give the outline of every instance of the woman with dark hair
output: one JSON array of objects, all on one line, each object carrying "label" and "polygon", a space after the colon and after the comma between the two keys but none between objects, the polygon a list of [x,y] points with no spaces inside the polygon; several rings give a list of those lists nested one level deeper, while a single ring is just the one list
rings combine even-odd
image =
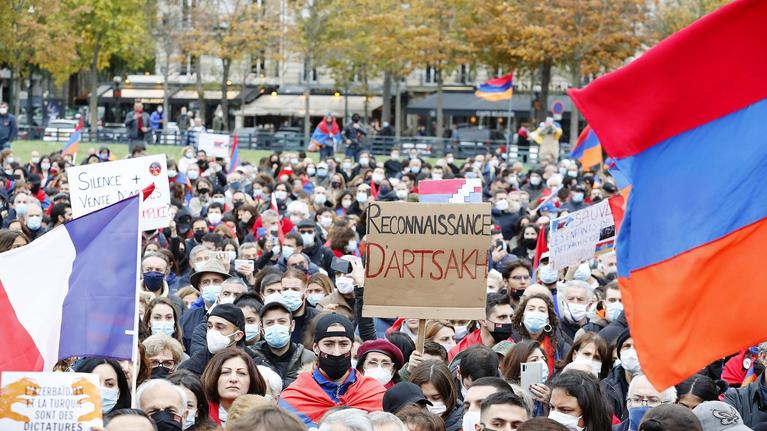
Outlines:
[{"label": "woman with dark hair", "polygon": [[335,209],[336,216],[342,216],[347,215],[352,205],[355,201],[355,197],[351,190],[344,190],[338,194],[335,200],[336,204]]},{"label": "woman with dark hair", "polygon": [[597,332],[585,332],[581,336],[577,337],[572,347],[565,358],[557,364],[557,368],[561,371],[569,364],[574,362],[578,363],[582,363],[588,367],[599,380],[604,379],[610,371],[612,363],[612,358],[610,349],[604,339]]},{"label": "woman with dark hair", "polygon": [[201,379],[208,401],[209,414],[212,420],[220,425],[225,424],[228,415],[228,411],[235,399],[239,396],[245,394],[265,395],[266,389],[266,383],[256,367],[255,363],[251,357],[241,349],[235,348],[227,348],[217,353],[211,358],[202,375]]},{"label": "woman with dark hair", "polygon": [[21,247],[28,244],[29,240],[27,236],[22,232],[13,230],[0,230],[0,253],[13,249]]},{"label": "woman with dark hair", "polygon": [[577,370],[568,370],[550,381],[551,394],[549,402],[550,411],[548,417],[571,429],[587,429],[591,431],[611,431],[611,417],[607,402],[602,392],[598,381],[592,374]]},{"label": "woman with dark hair", "polygon": [[[552,377],[552,373],[547,364],[547,357],[540,345],[537,341],[527,340],[523,340],[513,346],[501,363],[500,368],[504,378],[510,383],[518,385],[521,383],[521,367],[523,363],[543,363],[545,374],[541,379],[544,381]],[[545,384],[539,383],[523,389],[527,391],[532,395],[534,400],[533,413],[534,416],[542,416],[545,412],[545,404],[551,392]]]},{"label": "woman with dark hair", "polygon": [[102,413],[106,414],[113,410],[127,408],[131,408],[131,390],[124,373],[120,365],[116,360],[96,357],[85,358],[77,362],[73,368],[73,372],[88,373],[95,374],[99,377],[102,406]]},{"label": "woman with dark hair", "polygon": [[425,361],[419,365],[413,370],[410,381],[420,387],[426,399],[432,403],[428,408],[429,412],[439,416],[444,420],[446,431],[457,431],[462,428],[463,406],[458,403],[458,396],[453,377],[445,363],[440,361]]},{"label": "woman with dark hair", "polygon": [[523,340],[534,340],[540,343],[547,358],[548,369],[553,371],[556,361],[562,360],[563,352],[567,352],[571,347],[559,330],[558,322],[551,299],[547,296],[542,294],[535,294],[523,298],[512,319],[512,337],[515,342],[519,342]]},{"label": "woman with dark hair", "polygon": [[510,253],[522,259],[526,259],[533,260],[535,256],[535,252],[536,248],[539,229],[534,225],[528,225],[520,229],[517,239],[517,246]]},{"label": "woman with dark hair", "polygon": [[166,297],[155,297],[149,304],[144,314],[143,321],[149,325],[152,335],[160,333],[167,335],[179,341],[183,345],[183,330],[180,321],[180,312],[177,307],[171,300]]},{"label": "woman with dark hair", "polygon": [[411,354],[415,351],[415,344],[413,340],[407,334],[400,332],[395,331],[386,334],[386,339],[393,344],[402,352],[405,363],[409,362]]},{"label": "woman with dark hair", "polygon": [[182,428],[186,431],[203,431],[214,430],[218,427],[210,418],[209,412],[207,408],[208,401],[200,379],[190,371],[186,370],[179,370],[169,377],[168,381],[173,384],[180,387],[185,393],[187,398],[187,415]]},{"label": "woman with dark hair", "polygon": [[706,401],[718,401],[720,393],[722,389],[715,381],[708,377],[700,374],[695,374],[676,386],[678,403],[692,410],[698,405]]}]

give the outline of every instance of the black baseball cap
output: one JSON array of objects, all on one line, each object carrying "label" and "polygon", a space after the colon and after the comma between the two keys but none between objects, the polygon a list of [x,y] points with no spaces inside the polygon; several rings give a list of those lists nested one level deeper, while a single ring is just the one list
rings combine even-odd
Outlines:
[{"label": "black baseball cap", "polygon": [[[323,315],[318,321],[316,327],[314,338],[314,342],[318,342],[324,338],[339,336],[348,338],[353,341],[354,339],[354,326],[348,318],[334,313]],[[336,324],[343,326],[344,330],[328,330],[328,328]]]},{"label": "black baseball cap", "polygon": [[422,407],[426,405],[432,405],[432,403],[426,399],[420,387],[410,382],[399,382],[386,391],[383,398],[383,411],[395,414],[403,408],[410,405],[416,404]]}]

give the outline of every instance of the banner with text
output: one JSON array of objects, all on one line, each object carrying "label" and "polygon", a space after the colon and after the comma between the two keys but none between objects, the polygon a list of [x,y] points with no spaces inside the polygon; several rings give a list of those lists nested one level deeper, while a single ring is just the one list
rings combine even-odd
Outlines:
[{"label": "banner with text", "polygon": [[363,315],[374,317],[401,317],[425,319],[485,319],[486,280],[488,271],[490,237],[493,224],[488,203],[437,204],[400,202],[376,202],[370,204],[367,211],[367,233],[365,295]]},{"label": "banner with text", "polygon": [[227,159],[229,156],[230,136],[225,134],[201,133],[198,138],[198,150],[205,151],[207,156],[214,156],[212,157]]},{"label": "banner with text", "polygon": [[2,388],[0,395],[0,429],[4,431],[57,430],[86,431],[102,426],[102,406],[98,375],[88,373],[36,372],[3,372],[1,380]]},{"label": "banner with text", "polygon": [[593,258],[596,254],[612,250],[616,234],[615,223],[608,201],[603,200],[598,203],[577,211],[572,212],[565,216],[551,220],[548,242],[551,262],[557,270],[565,267],[577,265],[581,262]]},{"label": "banner with text", "polygon": [[161,154],[131,159],[71,167],[67,168],[73,217],[77,218],[139,193],[150,184],[155,184],[154,192],[142,203],[140,225],[143,231],[168,227],[171,221],[169,183],[167,173],[165,154]]}]

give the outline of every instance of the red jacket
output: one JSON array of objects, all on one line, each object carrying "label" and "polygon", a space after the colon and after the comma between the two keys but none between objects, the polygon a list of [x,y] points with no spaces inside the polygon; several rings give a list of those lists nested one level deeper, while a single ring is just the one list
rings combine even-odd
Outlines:
[{"label": "red jacket", "polygon": [[461,352],[474,345],[483,344],[481,336],[481,328],[472,332],[467,335],[451,349],[448,353],[448,364]]}]

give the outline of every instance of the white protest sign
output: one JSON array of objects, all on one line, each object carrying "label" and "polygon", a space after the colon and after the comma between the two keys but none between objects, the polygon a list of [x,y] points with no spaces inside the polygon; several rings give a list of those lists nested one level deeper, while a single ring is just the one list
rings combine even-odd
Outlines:
[{"label": "white protest sign", "polygon": [[102,426],[102,405],[99,387],[99,378],[96,374],[55,372],[3,372],[0,408],[0,429],[4,431],[55,430],[79,430],[86,431]]},{"label": "white protest sign", "polygon": [[570,213],[565,216],[551,220],[548,242],[551,262],[557,270],[565,267],[577,265],[582,261],[590,259],[595,255],[598,244],[603,244],[613,240],[615,236],[615,229],[613,216],[607,199],[583,209]]},{"label": "white protest sign", "polygon": [[80,217],[141,192],[146,187],[154,183],[156,189],[142,204],[140,225],[143,231],[168,227],[171,221],[169,184],[166,167],[166,156],[161,154],[124,160],[78,166],[67,168],[73,217]]},{"label": "white protest sign", "polygon": [[204,150],[208,156],[225,159],[229,157],[230,136],[225,134],[221,134],[201,133],[198,138],[198,150]]}]

